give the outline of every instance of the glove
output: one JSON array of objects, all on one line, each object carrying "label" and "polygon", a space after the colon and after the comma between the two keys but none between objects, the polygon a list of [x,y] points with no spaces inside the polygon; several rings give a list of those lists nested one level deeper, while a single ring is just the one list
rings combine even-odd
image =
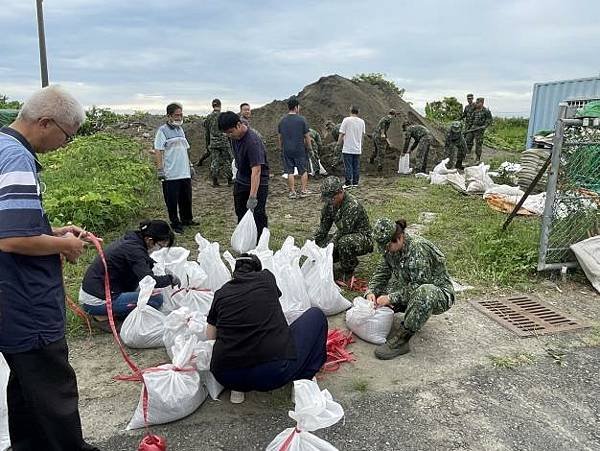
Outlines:
[{"label": "glove", "polygon": [[171,280],[171,286],[173,287],[178,286],[176,287],[181,287],[181,281],[176,275],[172,274],[170,274]]},{"label": "glove", "polygon": [[160,181],[164,181],[165,179],[165,174],[163,169],[158,169],[157,174],[158,174],[158,178]]},{"label": "glove", "polygon": [[249,210],[254,211],[258,203],[258,201],[256,197],[249,197],[246,204],[246,208]]}]

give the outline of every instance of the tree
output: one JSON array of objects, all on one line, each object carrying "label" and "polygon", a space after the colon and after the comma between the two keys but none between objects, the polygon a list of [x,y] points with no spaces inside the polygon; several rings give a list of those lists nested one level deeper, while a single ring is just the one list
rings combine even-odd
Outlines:
[{"label": "tree", "polygon": [[359,82],[366,82],[373,85],[378,86],[385,90],[391,91],[398,95],[401,99],[405,92],[405,88],[399,88],[393,81],[385,79],[385,74],[379,73],[360,73],[352,77],[352,81]]},{"label": "tree", "polygon": [[0,109],[20,109],[22,105],[22,103],[16,100],[10,101],[8,96],[4,95],[5,94],[0,94]]},{"label": "tree", "polygon": [[438,121],[445,122],[460,120],[462,115],[463,107],[461,103],[454,97],[445,97],[440,101],[434,101],[426,104],[425,113],[427,118]]}]

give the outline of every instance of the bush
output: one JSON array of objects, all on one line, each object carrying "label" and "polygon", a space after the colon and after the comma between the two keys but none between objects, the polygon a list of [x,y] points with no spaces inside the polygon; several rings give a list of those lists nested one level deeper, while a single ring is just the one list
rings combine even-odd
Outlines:
[{"label": "bush", "polygon": [[22,107],[22,103],[18,101],[14,100],[9,100],[8,96],[1,94],[0,95],[0,109],[13,109],[17,110],[21,108]]},{"label": "bush", "polygon": [[93,105],[91,109],[86,111],[86,120],[79,130],[77,135],[90,135],[104,130],[106,126],[114,124],[125,117],[113,112],[107,108],[99,108]]},{"label": "bush", "polygon": [[501,118],[495,117],[493,123],[486,131],[484,138],[484,145],[494,148],[505,150],[514,150],[519,151],[524,150],[527,136],[528,123],[528,119],[524,118]]},{"label": "bush", "polygon": [[393,92],[402,98],[404,93],[405,93],[405,89],[399,87],[392,81],[386,79],[385,74],[379,73],[361,73],[352,77],[352,81],[359,82],[366,82],[373,85],[378,86],[383,89]]},{"label": "bush", "polygon": [[440,101],[434,101],[426,104],[425,109],[425,113],[427,118],[438,122],[442,122],[446,123],[459,120],[461,119],[463,108],[462,104],[454,97],[445,97]]},{"label": "bush", "polygon": [[66,149],[42,156],[41,160],[45,169],[42,173],[42,178],[48,187],[44,199],[44,204],[53,226],[72,222],[96,233],[104,232],[130,222],[131,218],[139,214],[141,209],[146,206],[153,183],[153,169],[148,158],[143,156],[141,145],[127,138],[113,136],[106,134],[97,134],[92,136],[76,138]]}]

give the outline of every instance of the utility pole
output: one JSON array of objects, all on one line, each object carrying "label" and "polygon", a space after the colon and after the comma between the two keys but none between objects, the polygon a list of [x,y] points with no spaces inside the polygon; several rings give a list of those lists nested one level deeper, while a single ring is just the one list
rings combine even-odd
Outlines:
[{"label": "utility pole", "polygon": [[43,0],[36,0],[37,6],[38,37],[39,39],[40,64],[42,87],[46,87],[49,83],[48,78],[48,73],[46,52],[45,35],[44,29],[43,8],[42,4]]}]

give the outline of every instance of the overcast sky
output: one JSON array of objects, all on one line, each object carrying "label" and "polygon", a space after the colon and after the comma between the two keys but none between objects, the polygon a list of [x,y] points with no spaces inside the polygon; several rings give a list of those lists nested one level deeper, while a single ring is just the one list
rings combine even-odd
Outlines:
[{"label": "overcast sky", "polygon": [[[405,99],[421,110],[425,102],[454,95],[462,102],[467,91],[483,97],[493,113],[528,116],[533,82],[597,76],[600,72],[600,0],[477,0],[421,0],[417,1],[383,0],[288,1],[130,0],[44,0],[44,5],[50,82],[67,86],[86,106],[103,105],[118,110],[141,110],[160,111],[172,100],[182,101],[186,112],[206,113],[211,99],[219,96],[227,107],[236,107],[243,100],[256,106],[294,94],[323,75],[336,73],[348,77],[360,72],[381,72],[406,90]],[[0,0],[0,92],[16,99],[25,99],[40,83],[35,0]]]}]

